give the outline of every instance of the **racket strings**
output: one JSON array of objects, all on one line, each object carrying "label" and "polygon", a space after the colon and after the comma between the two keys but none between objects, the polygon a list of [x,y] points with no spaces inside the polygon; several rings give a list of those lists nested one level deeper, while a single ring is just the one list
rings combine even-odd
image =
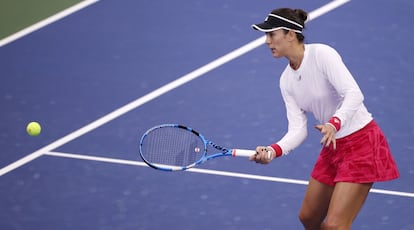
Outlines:
[{"label": "racket strings", "polygon": [[153,164],[159,164],[175,166],[187,166],[197,161],[201,158],[205,151],[204,144],[200,137],[188,130],[176,127],[163,127],[158,129],[155,129],[148,133],[141,145],[141,154],[145,160]]}]

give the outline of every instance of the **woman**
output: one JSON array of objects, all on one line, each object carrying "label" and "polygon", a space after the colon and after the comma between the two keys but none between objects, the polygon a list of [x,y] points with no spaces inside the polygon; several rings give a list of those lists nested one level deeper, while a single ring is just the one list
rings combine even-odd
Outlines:
[{"label": "woman", "polygon": [[304,37],[302,33],[307,17],[307,13],[299,9],[280,8],[272,11],[263,23],[251,26],[255,29],[266,33],[266,43],[275,58],[286,57],[289,63],[280,77],[280,88],[287,112],[288,124],[288,130],[281,140],[269,146],[258,146],[256,150],[257,154],[249,158],[258,163],[267,164],[275,158],[285,155],[300,145],[307,136],[307,121],[306,112],[311,112],[320,123],[314,127],[322,134],[321,143],[323,147],[314,167],[299,215],[300,220],[306,229],[350,229],[352,223],[362,206],[374,182],[394,179],[399,177],[398,169],[392,157],[386,140],[382,132],[363,103],[364,98],[359,87],[337,52],[331,47],[321,44],[304,44]]}]

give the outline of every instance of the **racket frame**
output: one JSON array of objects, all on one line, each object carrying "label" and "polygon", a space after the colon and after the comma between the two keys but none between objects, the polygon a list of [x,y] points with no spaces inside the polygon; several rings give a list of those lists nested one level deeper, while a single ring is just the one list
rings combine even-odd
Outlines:
[{"label": "racket frame", "polygon": [[[189,127],[183,125],[177,124],[163,124],[151,128],[144,133],[141,138],[139,146],[139,151],[141,159],[150,167],[158,170],[167,171],[184,171],[191,168],[195,167],[209,160],[214,158],[226,156],[241,157],[248,157],[256,153],[256,152],[252,150],[238,149],[234,149],[226,148],[215,143],[205,138],[203,135]],[[204,145],[204,151],[202,154],[200,159],[189,165],[185,166],[177,166],[167,165],[149,162],[143,155],[143,149],[142,147],[145,139],[149,133],[157,129],[166,128],[166,127],[175,128],[179,128],[190,132],[197,136],[201,140]],[[207,156],[207,146],[211,146],[215,149],[220,151],[220,152],[208,155]]]}]

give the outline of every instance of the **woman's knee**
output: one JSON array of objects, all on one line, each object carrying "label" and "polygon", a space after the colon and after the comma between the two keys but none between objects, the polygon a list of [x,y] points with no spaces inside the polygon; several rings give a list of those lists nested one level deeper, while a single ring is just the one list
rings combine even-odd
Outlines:
[{"label": "woman's knee", "polygon": [[300,221],[305,228],[306,229],[320,229],[321,224],[323,220],[323,218],[321,219],[319,215],[315,215],[315,213],[308,212],[301,210],[298,216]]},{"label": "woman's knee", "polygon": [[349,230],[351,227],[351,223],[347,223],[343,222],[332,221],[328,219],[322,224],[322,230]]}]

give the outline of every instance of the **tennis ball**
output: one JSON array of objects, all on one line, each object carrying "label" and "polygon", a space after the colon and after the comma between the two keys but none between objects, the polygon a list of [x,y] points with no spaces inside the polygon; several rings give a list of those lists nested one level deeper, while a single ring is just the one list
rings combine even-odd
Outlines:
[{"label": "tennis ball", "polygon": [[39,123],[37,122],[31,122],[27,125],[26,129],[27,133],[31,136],[37,136],[39,135],[41,131],[41,127]]}]

